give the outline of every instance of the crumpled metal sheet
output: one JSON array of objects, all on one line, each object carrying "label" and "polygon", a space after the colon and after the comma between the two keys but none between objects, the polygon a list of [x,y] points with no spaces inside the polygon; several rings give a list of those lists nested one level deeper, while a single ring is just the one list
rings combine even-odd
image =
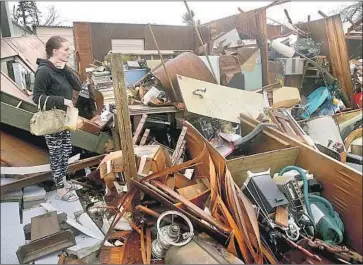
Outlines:
[{"label": "crumpled metal sheet", "polygon": [[195,79],[212,83],[216,83],[213,76],[211,72],[201,59],[196,55],[192,53],[188,52],[184,52],[175,58],[166,62],[165,61],[165,66],[172,82],[176,93],[176,99],[173,94],[172,88],[164,69],[162,66],[159,67],[152,72],[155,77],[160,81],[165,91],[170,99],[174,102],[183,102],[183,101],[178,84],[177,75],[181,75],[187,77],[193,78]]}]

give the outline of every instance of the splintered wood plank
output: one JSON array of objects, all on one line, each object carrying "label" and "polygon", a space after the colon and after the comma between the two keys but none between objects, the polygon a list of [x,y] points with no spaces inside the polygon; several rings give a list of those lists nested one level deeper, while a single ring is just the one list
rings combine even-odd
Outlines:
[{"label": "splintered wood plank", "polygon": [[143,114],[141,119],[137,126],[137,128],[134,135],[132,141],[133,139],[133,144],[136,144],[140,136],[142,130],[146,121],[147,117],[147,115],[145,114]]},{"label": "splintered wood plank", "polygon": [[114,247],[102,246],[99,259],[101,264],[121,264],[124,253],[125,248],[124,246],[118,247]]},{"label": "splintered wood plank", "polygon": [[148,135],[149,137],[150,129],[145,129],[145,131],[140,141],[140,145],[139,143],[140,146],[144,146],[146,143]]},{"label": "splintered wood plank", "polygon": [[178,139],[175,150],[174,151],[171,160],[172,158],[172,162],[174,165],[176,161],[179,156],[180,152],[180,150],[182,147],[187,130],[187,127],[183,126],[183,127]]},{"label": "splintered wood plank", "polygon": [[276,208],[275,219],[275,223],[283,227],[288,227],[288,211],[287,207],[282,207],[280,206]]},{"label": "splintered wood plank", "polygon": [[114,264],[141,264],[143,263],[142,259],[141,248],[140,250],[141,242],[140,236],[136,231],[132,231],[132,232],[127,239],[124,246],[124,252],[122,260],[122,262],[118,263],[111,263]]},{"label": "splintered wood plank", "polygon": [[[178,82],[186,107],[189,112],[195,113],[201,115],[233,122],[239,123],[240,112],[249,115],[253,118],[257,118],[260,113],[263,112],[264,104],[263,95],[250,91],[246,91],[210,83],[182,76],[178,75]],[[205,90],[205,93],[200,91]]]}]

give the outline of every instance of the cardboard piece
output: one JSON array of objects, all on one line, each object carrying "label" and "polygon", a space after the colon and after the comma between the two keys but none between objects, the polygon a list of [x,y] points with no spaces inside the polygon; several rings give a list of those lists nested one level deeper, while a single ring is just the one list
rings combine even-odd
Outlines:
[{"label": "cardboard piece", "polygon": [[289,108],[294,106],[295,105],[300,103],[301,99],[299,91],[299,89],[295,87],[282,87],[274,90],[273,91],[273,103],[272,107],[275,108]]}]

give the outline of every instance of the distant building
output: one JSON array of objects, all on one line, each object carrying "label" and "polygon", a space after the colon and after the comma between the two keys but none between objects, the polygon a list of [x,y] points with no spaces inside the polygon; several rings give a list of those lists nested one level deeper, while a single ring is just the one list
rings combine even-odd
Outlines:
[{"label": "distant building", "polygon": [[75,49],[74,42],[73,27],[69,26],[35,26],[34,29],[34,34],[36,34],[40,40],[46,43],[49,38],[53,36],[59,36],[63,37],[69,41],[71,48],[72,53],[69,61],[70,65],[74,68],[76,68],[75,57]]}]

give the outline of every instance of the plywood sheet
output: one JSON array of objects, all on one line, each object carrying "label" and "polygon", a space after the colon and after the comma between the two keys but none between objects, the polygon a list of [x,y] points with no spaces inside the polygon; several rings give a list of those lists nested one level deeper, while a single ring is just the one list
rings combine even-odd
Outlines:
[{"label": "plywood sheet", "polygon": [[294,165],[299,151],[299,147],[294,147],[285,149],[272,151],[238,158],[227,161],[227,166],[231,173],[234,180],[239,187],[244,183],[247,178],[247,171],[249,170],[255,173],[265,171],[270,168],[271,175],[277,172],[283,168],[287,166]]},{"label": "plywood sheet", "polygon": [[[188,111],[197,114],[220,119],[232,122],[239,122],[238,118],[240,113],[243,113],[252,117],[255,118],[263,111],[264,103],[262,94],[231,88],[198,80],[178,75],[178,82],[186,107]],[[200,92],[196,92],[204,97],[202,98],[192,93],[198,89],[206,89],[206,93]]]},{"label": "plywood sheet", "polygon": [[5,163],[9,166],[33,166],[47,164],[49,163],[49,156],[47,150],[42,149],[39,147],[7,133],[1,130],[1,161]]}]

